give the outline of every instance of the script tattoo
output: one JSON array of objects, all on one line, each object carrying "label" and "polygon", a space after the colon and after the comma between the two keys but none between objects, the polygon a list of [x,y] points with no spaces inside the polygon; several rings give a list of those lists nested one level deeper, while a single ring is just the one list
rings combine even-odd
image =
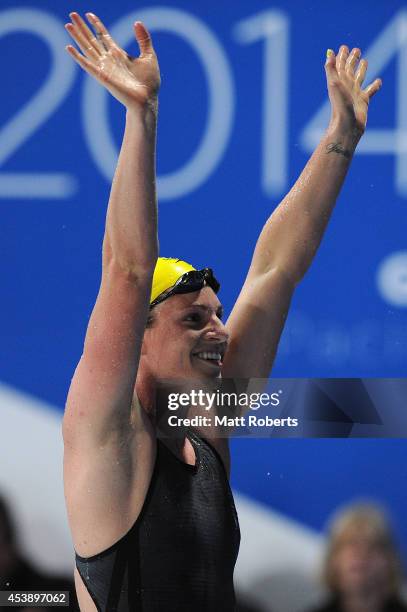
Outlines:
[{"label": "script tattoo", "polygon": [[329,153],[334,152],[343,155],[346,159],[351,159],[352,155],[353,154],[349,151],[343,148],[340,143],[331,143],[326,146],[326,150],[328,154]]}]

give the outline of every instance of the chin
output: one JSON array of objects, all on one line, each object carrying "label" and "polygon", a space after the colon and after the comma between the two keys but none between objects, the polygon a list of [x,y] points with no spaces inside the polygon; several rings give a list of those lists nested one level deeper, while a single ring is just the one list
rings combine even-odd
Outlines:
[{"label": "chin", "polygon": [[196,372],[198,377],[206,380],[210,379],[210,380],[214,379],[221,378],[222,366],[208,362],[205,362],[201,360],[198,361],[199,358],[194,358],[193,356],[192,360],[193,370],[194,374]]}]

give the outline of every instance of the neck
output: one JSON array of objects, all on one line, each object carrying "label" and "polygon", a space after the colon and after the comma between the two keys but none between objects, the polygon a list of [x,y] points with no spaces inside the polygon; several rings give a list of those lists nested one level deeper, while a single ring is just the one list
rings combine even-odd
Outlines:
[{"label": "neck", "polygon": [[161,383],[149,372],[144,368],[140,367],[136,382],[135,391],[142,407],[148,415],[157,431],[159,431],[165,437],[182,437],[182,427],[178,426],[175,428],[168,426],[168,416],[173,415],[180,416],[187,416],[187,409],[180,408],[173,412],[168,410],[168,394],[174,392],[182,392],[183,388],[176,389],[173,384],[170,390],[165,384]]},{"label": "neck", "polygon": [[[195,416],[208,417],[208,413],[203,408],[201,404],[197,404],[198,401],[203,402],[201,397],[192,396],[192,405],[174,404],[169,409],[169,394],[178,396],[177,400],[183,394],[196,393],[204,391],[213,393],[219,386],[219,379],[202,381],[199,385],[197,381],[185,380],[171,381],[170,386],[157,380],[146,368],[140,367],[136,382],[135,391],[143,409],[148,415],[159,436],[167,439],[180,440],[184,441],[188,426],[211,427],[204,423],[195,424],[191,423]],[[210,437],[209,430],[206,435]],[[172,402],[176,401],[172,398]]]}]

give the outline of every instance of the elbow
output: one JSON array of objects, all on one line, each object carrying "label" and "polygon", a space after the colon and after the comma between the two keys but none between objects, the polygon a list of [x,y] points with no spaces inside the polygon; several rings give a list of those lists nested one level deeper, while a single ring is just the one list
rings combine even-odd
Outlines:
[{"label": "elbow", "polygon": [[302,279],[305,273],[306,272],[298,268],[293,268],[281,266],[277,266],[273,271],[274,276],[278,276],[280,284],[285,287],[292,294],[298,284]]},{"label": "elbow", "polygon": [[104,259],[103,266],[104,273],[111,273],[124,275],[130,279],[142,281],[151,280],[154,272],[158,256],[158,252],[152,252],[150,248],[149,253],[145,253],[142,257],[132,258],[134,257],[127,257],[125,253],[120,254],[120,255],[112,253],[109,258]]},{"label": "elbow", "polygon": [[285,275],[287,283],[291,285],[293,290],[295,290],[296,286],[301,282],[309,268],[309,264],[306,262],[304,262],[294,268],[290,269],[289,268],[285,269],[280,269],[280,274]]},{"label": "elbow", "polygon": [[318,248],[319,243],[308,240],[301,244],[297,245],[289,254],[279,260],[272,266],[278,274],[286,277],[287,281],[292,284],[294,288],[298,285],[303,278],[310,267]]},{"label": "elbow", "polygon": [[123,272],[129,276],[137,278],[145,278],[153,274],[156,264],[159,252],[159,244],[158,237],[142,245],[142,248],[113,248],[108,232],[106,231],[103,242],[103,251],[102,263],[103,271],[110,269]]},{"label": "elbow", "polygon": [[135,285],[142,287],[147,286],[145,285],[151,286],[155,265],[155,263],[149,263],[137,262],[137,263],[120,260],[113,260],[104,272],[104,274],[111,278],[113,277],[125,279]]},{"label": "elbow", "polygon": [[279,263],[276,263],[269,267],[266,273],[268,277],[272,278],[277,281],[279,286],[283,286],[289,290],[293,292],[300,281],[303,277],[306,271],[306,268],[303,269],[299,266],[293,266],[283,265]]}]

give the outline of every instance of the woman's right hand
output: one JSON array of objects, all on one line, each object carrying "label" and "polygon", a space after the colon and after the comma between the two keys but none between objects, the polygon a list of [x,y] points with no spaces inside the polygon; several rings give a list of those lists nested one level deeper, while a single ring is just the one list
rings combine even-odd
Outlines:
[{"label": "woman's right hand", "polygon": [[140,56],[134,58],[130,56],[116,44],[99,18],[92,13],[87,13],[86,16],[94,31],[92,31],[78,13],[74,12],[69,14],[72,21],[64,26],[81,50],[82,54],[72,45],[68,45],[66,49],[76,62],[89,74],[95,78],[110,91],[110,93],[129,109],[135,106],[149,106],[156,110],[158,92],[160,85],[160,74],[157,58],[152,43],[150,35],[145,26],[139,21],[134,24],[135,36],[140,48]]}]

